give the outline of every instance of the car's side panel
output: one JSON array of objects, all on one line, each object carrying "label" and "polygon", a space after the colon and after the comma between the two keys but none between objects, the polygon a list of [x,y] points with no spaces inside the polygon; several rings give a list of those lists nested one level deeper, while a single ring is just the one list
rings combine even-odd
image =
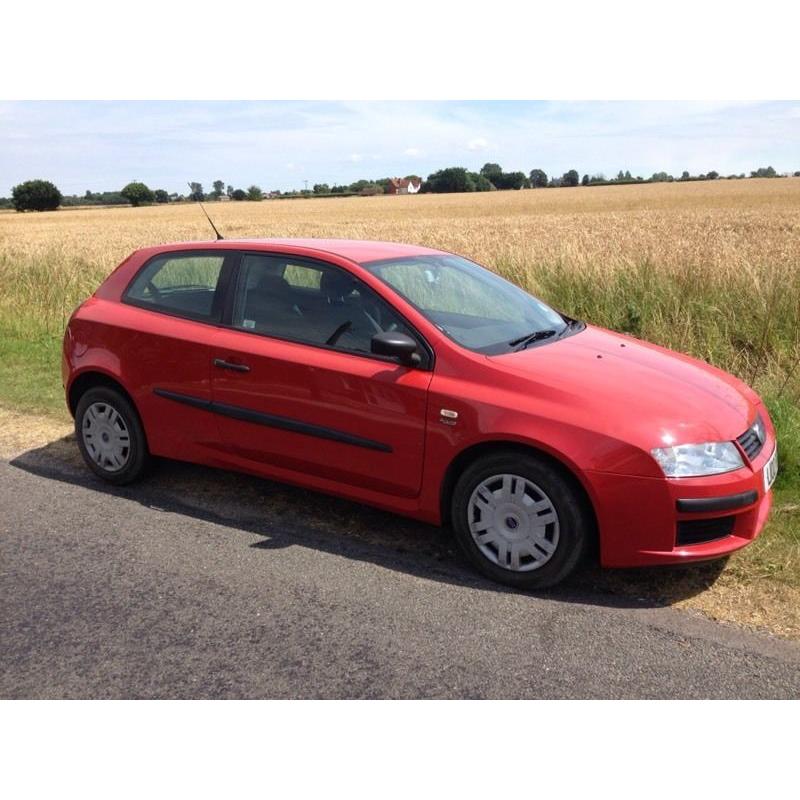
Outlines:
[{"label": "car's side panel", "polygon": [[391,495],[413,497],[419,493],[424,461],[427,390],[432,373],[404,367],[397,364],[308,345],[284,341],[237,330],[220,330],[214,340],[213,357],[248,366],[248,373],[215,367],[213,377],[213,396],[223,449],[233,458],[275,466]]},{"label": "car's side panel", "polygon": [[[608,463],[610,458],[619,463],[630,463],[639,457],[635,449],[609,437],[601,437],[569,420],[566,413],[560,419],[557,408],[560,398],[548,397],[534,398],[524,391],[524,387],[505,383],[500,375],[489,385],[480,379],[490,368],[485,357],[475,354],[456,353],[451,350],[438,356],[436,372],[430,388],[428,429],[424,482],[420,500],[422,513],[428,518],[439,515],[441,503],[441,489],[449,468],[461,453],[477,445],[492,443],[509,443],[536,448],[550,455],[569,469],[591,497],[591,488],[585,480],[582,464],[596,459],[599,463]],[[451,414],[442,415],[443,409]]]},{"label": "car's side panel", "polygon": [[152,454],[188,460],[199,460],[218,444],[217,429],[212,416],[200,409],[180,406],[154,394],[156,388],[211,400],[211,362],[209,344],[217,329],[213,326],[181,319],[134,307],[92,298],[82,306],[80,316],[70,322],[70,384],[82,373],[91,370],[101,371],[117,380],[130,394],[143,421]]}]

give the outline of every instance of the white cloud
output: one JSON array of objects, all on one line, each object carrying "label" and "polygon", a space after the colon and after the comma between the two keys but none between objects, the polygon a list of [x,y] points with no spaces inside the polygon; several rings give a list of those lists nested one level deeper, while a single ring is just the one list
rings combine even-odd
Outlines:
[{"label": "white cloud", "polygon": [[414,157],[420,155],[420,150],[415,147],[409,147],[403,151],[403,155]]},{"label": "white cloud", "polygon": [[348,158],[351,162],[356,163],[360,162],[363,160],[363,156],[361,154],[357,153],[352,153]]},{"label": "white cloud", "polygon": [[477,137],[472,139],[468,142],[467,147],[470,151],[482,151],[488,149],[489,143],[485,138],[481,137]]}]

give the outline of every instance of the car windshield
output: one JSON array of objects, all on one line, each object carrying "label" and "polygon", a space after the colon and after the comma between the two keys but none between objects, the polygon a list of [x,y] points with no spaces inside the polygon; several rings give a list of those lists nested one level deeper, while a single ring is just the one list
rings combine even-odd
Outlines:
[{"label": "car windshield", "polygon": [[364,267],[411,303],[443,332],[462,346],[489,355],[504,353],[523,348],[529,344],[553,340],[569,329],[568,321],[557,312],[516,286],[472,262],[454,255],[443,254],[390,259],[364,263]]}]

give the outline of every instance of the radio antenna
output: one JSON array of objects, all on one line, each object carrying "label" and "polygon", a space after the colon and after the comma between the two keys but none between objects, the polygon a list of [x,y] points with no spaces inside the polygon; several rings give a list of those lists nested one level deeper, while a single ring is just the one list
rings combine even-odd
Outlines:
[{"label": "radio antenna", "polygon": [[[219,232],[208,214],[205,209],[201,201],[197,200],[200,207],[206,217],[208,221],[215,233],[218,241],[223,240],[223,236]],[[191,183],[187,182],[191,193],[195,192],[194,191]]]}]

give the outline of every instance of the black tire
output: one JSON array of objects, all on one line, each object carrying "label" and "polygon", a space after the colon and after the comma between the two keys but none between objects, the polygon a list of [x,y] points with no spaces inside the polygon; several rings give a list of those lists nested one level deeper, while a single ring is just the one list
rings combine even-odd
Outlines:
[{"label": "black tire", "polygon": [[[78,446],[85,463],[98,476],[109,483],[116,485],[123,485],[131,483],[143,476],[150,465],[151,460],[143,427],[137,411],[123,394],[109,386],[98,386],[88,390],[79,398],[75,415],[75,429]],[[125,453],[124,465],[120,468],[101,465],[92,457],[84,437],[84,427],[89,409],[98,404],[111,408],[120,416],[128,435],[128,447]]]},{"label": "black tire", "polygon": [[[455,485],[451,502],[451,521],[458,542],[469,561],[483,574],[496,582],[522,589],[541,589],[553,586],[567,578],[581,562],[588,550],[592,537],[592,523],[591,516],[569,476],[547,459],[531,454],[509,451],[499,451],[476,461],[466,468]],[[476,488],[492,477],[504,474],[518,476],[531,482],[542,490],[557,514],[558,536],[555,549],[545,562],[530,571],[515,571],[492,561],[481,549],[469,529],[470,500]]]}]

